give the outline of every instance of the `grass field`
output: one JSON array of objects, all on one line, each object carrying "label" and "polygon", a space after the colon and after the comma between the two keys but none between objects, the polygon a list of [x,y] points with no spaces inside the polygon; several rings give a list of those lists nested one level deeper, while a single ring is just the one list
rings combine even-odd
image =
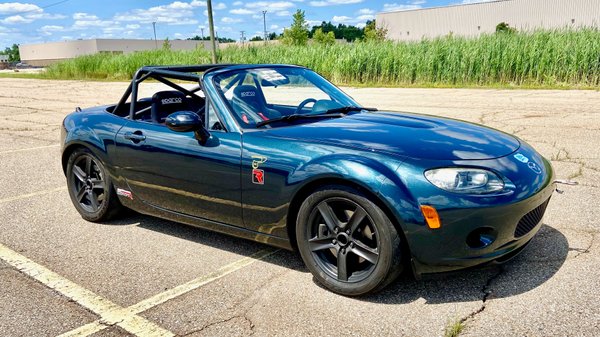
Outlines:
[{"label": "grass field", "polygon": [[[450,36],[421,42],[401,43],[390,42],[339,44],[329,46],[311,45],[304,47],[294,47],[278,45],[245,48],[233,47],[219,51],[219,60],[223,63],[286,63],[303,65],[313,69],[338,84],[394,86],[505,86],[528,87],[597,87],[600,83],[600,29],[585,29],[577,31],[564,30],[493,34],[470,39]],[[56,79],[89,79],[128,80],[138,68],[144,65],[195,64],[210,63],[210,52],[200,49],[192,51],[157,50],[124,55],[113,55],[99,54],[81,57],[51,66],[43,76]]]}]

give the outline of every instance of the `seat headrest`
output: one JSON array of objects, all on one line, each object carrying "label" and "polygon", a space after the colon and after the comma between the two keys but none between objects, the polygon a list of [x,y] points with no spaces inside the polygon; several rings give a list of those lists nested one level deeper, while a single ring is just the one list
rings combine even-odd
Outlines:
[{"label": "seat headrest", "polygon": [[249,103],[253,102],[260,103],[260,97],[257,88],[251,85],[242,85],[236,87],[233,92],[233,98],[239,100]]},{"label": "seat headrest", "polygon": [[152,104],[158,107],[168,107],[166,106],[185,104],[186,95],[184,93],[177,91],[161,91],[155,93],[152,97]]},{"label": "seat headrest", "polygon": [[162,123],[166,117],[170,114],[174,112],[179,111],[189,110],[188,106],[188,102],[185,94],[181,92],[177,91],[161,91],[155,93],[152,97],[151,113],[151,117],[154,122],[158,123]]}]

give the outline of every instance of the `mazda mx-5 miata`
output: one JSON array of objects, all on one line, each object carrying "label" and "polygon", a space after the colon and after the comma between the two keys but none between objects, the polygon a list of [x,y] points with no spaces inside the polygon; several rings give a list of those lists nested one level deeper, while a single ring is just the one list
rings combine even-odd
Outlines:
[{"label": "mazda mx-5 miata", "polygon": [[549,162],[523,141],[511,135],[479,125],[439,117],[366,108],[319,75],[304,67],[285,65],[204,65],[196,66],[144,67],[137,71],[121,100],[113,105],[79,109],[65,117],[62,128],[62,162],[72,203],[86,221],[104,222],[125,207],[139,212],[297,251],[317,280],[332,291],[346,295],[360,295],[382,289],[405,269],[418,276],[508,260],[522,250],[541,227],[542,218],[554,189],[553,171]]}]

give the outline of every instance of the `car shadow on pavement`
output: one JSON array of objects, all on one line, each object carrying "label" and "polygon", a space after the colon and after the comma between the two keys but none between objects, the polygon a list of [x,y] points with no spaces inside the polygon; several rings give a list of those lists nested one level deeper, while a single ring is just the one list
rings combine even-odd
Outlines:
[{"label": "car shadow on pavement", "polygon": [[[388,304],[397,304],[410,303],[423,298],[428,304],[475,301],[490,297],[508,297],[527,292],[539,286],[551,278],[560,268],[565,261],[569,250],[569,244],[566,237],[559,230],[544,224],[539,232],[521,254],[502,265],[494,265],[441,274],[425,275],[422,280],[415,280],[409,273],[405,273],[397,280],[378,293],[356,298],[361,301]],[[149,216],[138,214],[133,212],[120,219],[105,224],[108,225],[135,225],[139,227],[248,257],[260,250],[269,249],[267,245]],[[281,250],[274,256],[268,258],[264,261],[300,272],[308,273],[298,253]]]},{"label": "car shadow on pavement", "polygon": [[544,224],[539,232],[522,252],[511,260],[501,265],[492,265],[448,273],[429,275],[424,275],[423,279],[418,281],[411,277],[403,276],[380,292],[369,296],[361,297],[363,301],[391,304],[409,303],[422,298],[429,304],[476,301],[484,299],[509,297],[527,292],[541,285],[553,277],[566,260],[569,250],[569,244],[567,239],[559,230]]},{"label": "car shadow on pavement", "polygon": [[[277,248],[261,243],[249,240],[215,232],[196,227],[154,217],[141,214],[128,210],[121,218],[104,223],[104,225],[124,226],[135,225],[142,228],[178,238],[187,240],[192,242],[244,256],[250,256],[258,251],[268,249],[277,250]],[[303,263],[299,255],[289,251],[281,250],[275,255],[285,255],[285,258],[268,257],[264,261],[302,272],[308,272]]]}]

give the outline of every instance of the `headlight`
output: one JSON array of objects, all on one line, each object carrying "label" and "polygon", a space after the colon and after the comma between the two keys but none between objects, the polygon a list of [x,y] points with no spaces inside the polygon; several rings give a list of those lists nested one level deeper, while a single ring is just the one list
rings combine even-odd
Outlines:
[{"label": "headlight", "polygon": [[425,176],[427,180],[437,187],[447,191],[459,193],[482,194],[495,192],[503,190],[505,186],[504,182],[499,176],[492,172],[487,170],[470,168],[442,168],[425,171]]}]

